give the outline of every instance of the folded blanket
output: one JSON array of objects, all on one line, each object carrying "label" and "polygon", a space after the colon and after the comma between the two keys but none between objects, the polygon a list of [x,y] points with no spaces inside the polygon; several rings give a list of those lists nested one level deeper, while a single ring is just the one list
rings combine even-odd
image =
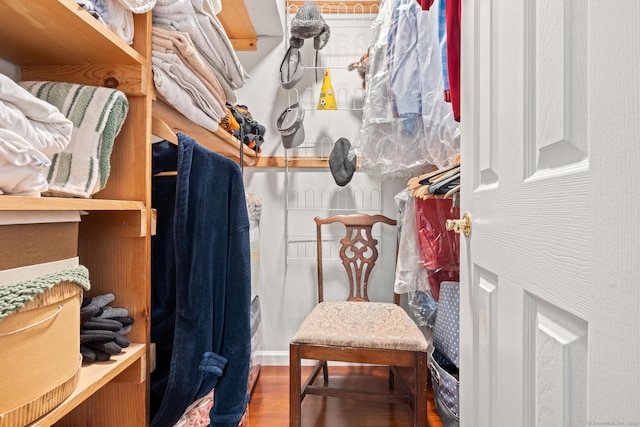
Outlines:
[{"label": "folded blanket", "polygon": [[7,129],[0,128],[0,194],[4,194],[35,197],[40,197],[41,193],[48,189],[48,184],[43,174],[51,162],[43,153],[31,147],[28,141],[21,137],[17,134]]},{"label": "folded blanket", "polygon": [[97,12],[109,29],[117,35],[129,45],[133,44],[134,31],[133,12],[124,6],[117,0],[94,0],[95,11]]},{"label": "folded blanket", "polygon": [[38,295],[51,288],[57,284],[63,282],[73,282],[80,286],[86,290],[90,290],[90,285],[88,269],[81,265],[80,266],[62,270],[32,279],[8,284],[3,284],[0,288],[0,321],[7,316],[15,312],[24,306]]},{"label": "folded blanket", "polygon": [[62,196],[77,196],[87,198],[104,188],[110,173],[110,158],[114,141],[120,130],[128,112],[128,100],[122,91],[106,88],[59,82],[44,82],[30,81],[19,84],[39,98],[44,100],[59,108],[62,113],[72,121],[74,126],[70,143],[63,152],[54,156],[47,173],[50,194]]},{"label": "folded blanket", "polygon": [[0,128],[9,130],[27,142],[28,146],[40,152],[49,158],[63,150],[70,142],[73,124],[57,107],[35,96],[5,75],[0,74]]},{"label": "folded blanket", "polygon": [[152,64],[154,71],[158,67],[162,68],[173,78],[175,83],[183,88],[193,99],[196,106],[200,107],[203,111],[217,122],[226,114],[224,103],[221,103],[221,90],[216,94],[213,93],[209,85],[195,73],[191,68],[186,66],[181,57],[173,50],[170,42],[152,35]]},{"label": "folded blanket", "polygon": [[153,24],[160,26],[170,26],[179,31],[187,32],[204,59],[214,68],[220,72],[222,78],[226,80],[233,89],[238,89],[244,86],[248,75],[239,61],[224,29],[215,14],[211,13],[212,9],[202,5],[202,2],[186,0],[158,0],[153,10]]},{"label": "folded blanket", "polygon": [[152,27],[152,50],[161,47],[167,50],[171,50],[176,53],[184,65],[191,70],[194,74],[210,91],[217,99],[221,107],[221,115],[224,116],[226,99],[225,93],[218,79],[211,69],[202,58],[200,54],[195,47],[188,34],[183,32],[166,30],[158,27]]},{"label": "folded blanket", "polygon": [[50,163],[50,158],[64,149],[70,143],[73,125],[56,107],[36,97],[7,77],[0,73],[0,194],[5,194],[37,197],[49,187],[43,175]]},{"label": "folded blanket", "polygon": [[132,12],[136,14],[142,14],[147,12],[151,10],[155,6],[156,0],[118,0],[120,4]]},{"label": "folded blanket", "polygon": [[198,86],[204,89],[204,85],[195,85],[183,80],[180,76],[180,69],[168,61],[169,56],[158,52],[153,52],[152,57],[152,65],[154,82],[157,92],[168,104],[172,106],[190,120],[199,125],[213,132],[217,131],[220,117],[214,118],[215,114],[199,92]]},{"label": "folded blanket", "polygon": [[[235,103],[237,100],[235,90],[223,75],[223,73],[213,66],[207,60],[197,48],[193,42],[189,33],[177,30],[171,25],[154,21],[152,29],[161,29],[171,33],[171,34],[184,35],[188,36],[188,43],[192,45],[200,59],[202,59],[206,67],[215,77],[219,83],[223,91],[226,102]],[[176,41],[179,36],[175,37]]]}]

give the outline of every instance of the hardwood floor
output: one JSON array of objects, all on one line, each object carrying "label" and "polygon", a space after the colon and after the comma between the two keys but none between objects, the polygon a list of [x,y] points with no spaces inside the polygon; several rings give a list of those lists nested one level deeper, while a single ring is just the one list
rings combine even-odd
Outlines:
[{"label": "hardwood floor", "polygon": [[[412,426],[412,414],[408,404],[381,404],[377,402],[358,401],[349,399],[328,398],[310,395],[305,398],[302,405],[302,427],[408,427]],[[289,425],[289,385],[288,366],[262,366],[249,406],[248,417],[249,427],[285,427]],[[358,387],[373,390],[384,390],[388,384],[387,369],[383,367],[355,366],[330,367],[330,384],[347,384],[351,387]],[[429,386],[428,409],[428,426],[433,427],[442,427],[433,402],[433,393]],[[303,382],[309,372],[311,367],[303,367]]]}]

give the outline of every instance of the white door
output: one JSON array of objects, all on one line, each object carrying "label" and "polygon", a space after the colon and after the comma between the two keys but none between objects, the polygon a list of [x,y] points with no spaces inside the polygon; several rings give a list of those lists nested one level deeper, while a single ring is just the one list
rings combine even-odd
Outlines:
[{"label": "white door", "polygon": [[473,427],[640,425],[640,202],[640,0],[463,0],[462,19],[462,212],[470,212],[472,227],[470,237],[461,236],[461,426]]}]

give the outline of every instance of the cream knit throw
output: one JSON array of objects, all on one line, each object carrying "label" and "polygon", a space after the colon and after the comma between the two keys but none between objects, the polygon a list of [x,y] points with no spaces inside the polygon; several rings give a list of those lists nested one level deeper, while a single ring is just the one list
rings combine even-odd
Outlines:
[{"label": "cream knit throw", "polygon": [[77,284],[86,290],[90,290],[90,285],[88,269],[81,265],[80,266],[62,270],[35,278],[19,282],[15,282],[0,286],[0,321],[24,306],[38,295],[51,288],[57,284],[63,282],[72,282]]},{"label": "cream knit throw", "polygon": [[60,82],[27,81],[19,84],[37,97],[56,106],[74,125],[70,143],[63,151],[52,158],[52,163],[45,175],[49,184],[49,191],[47,195],[88,198],[105,187],[110,173],[110,158],[114,141],[120,130],[128,112],[128,100],[123,92],[113,89]]}]

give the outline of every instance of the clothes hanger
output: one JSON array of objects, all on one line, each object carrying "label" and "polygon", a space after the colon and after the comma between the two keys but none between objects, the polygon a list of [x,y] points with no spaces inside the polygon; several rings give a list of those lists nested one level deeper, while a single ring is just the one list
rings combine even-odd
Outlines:
[{"label": "clothes hanger", "polygon": [[440,188],[444,187],[448,184],[454,182],[455,180],[459,180],[460,176],[460,173],[458,169],[458,172],[450,175],[444,178],[440,179],[434,183],[431,183],[428,187],[428,192],[432,194],[435,194]]},{"label": "clothes hanger", "polygon": [[454,196],[454,194],[458,194],[460,191],[460,185],[458,185],[454,187],[445,194],[444,197],[446,199],[450,198]]},{"label": "clothes hanger", "polygon": [[456,163],[453,163],[447,166],[434,171],[425,175],[420,177],[419,183],[423,185],[427,185],[435,182],[439,179],[443,177],[446,173],[451,171],[457,168],[459,170],[460,166],[460,162]]},{"label": "clothes hanger", "polygon": [[178,137],[168,125],[161,119],[152,115],[152,134],[153,134],[173,144],[178,145]]},{"label": "clothes hanger", "polygon": [[[178,144],[178,137],[168,125],[161,119],[152,115],[152,134],[158,137],[163,139],[168,142],[177,146]],[[163,172],[159,172],[153,175],[154,177],[161,176],[177,176],[177,171],[165,171]]]}]

